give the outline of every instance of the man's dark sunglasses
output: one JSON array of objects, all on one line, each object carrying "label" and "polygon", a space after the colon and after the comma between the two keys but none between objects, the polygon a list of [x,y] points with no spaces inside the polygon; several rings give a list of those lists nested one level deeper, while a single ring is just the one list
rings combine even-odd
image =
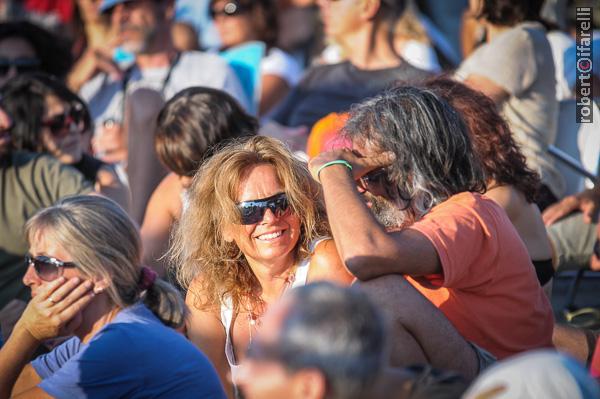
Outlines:
[{"label": "man's dark sunglasses", "polygon": [[366,174],[358,179],[360,184],[363,189],[368,190],[375,188],[376,186],[381,187],[382,182],[387,178],[387,171],[383,168],[379,168],[381,169],[376,169]]},{"label": "man's dark sunglasses", "polygon": [[44,256],[38,256],[34,257],[27,253],[25,259],[27,266],[32,265],[37,274],[40,279],[48,282],[56,279],[62,276],[63,270],[65,268],[70,268],[77,267],[75,263],[71,262],[64,262],[52,257]]},{"label": "man's dark sunglasses", "polygon": [[267,209],[270,209],[276,217],[283,217],[289,208],[289,204],[287,196],[284,192],[267,198],[241,202],[236,205],[240,213],[241,225],[248,225],[260,222],[262,220]]},{"label": "man's dark sunglasses", "polygon": [[35,58],[20,58],[14,59],[0,58],[0,76],[5,76],[10,71],[11,67],[15,67],[18,74],[22,74],[39,70],[40,65],[40,61]]},{"label": "man's dark sunglasses", "polygon": [[250,4],[246,5],[235,2],[228,2],[219,10],[217,10],[212,7],[209,10],[210,17],[214,20],[216,16],[234,16],[249,12],[252,8]]},{"label": "man's dark sunglasses", "polygon": [[52,117],[42,121],[42,126],[49,128],[53,136],[59,137],[68,134],[73,123],[79,128],[81,133],[83,133],[84,121],[84,112],[81,106],[73,106],[65,113],[56,115]]}]

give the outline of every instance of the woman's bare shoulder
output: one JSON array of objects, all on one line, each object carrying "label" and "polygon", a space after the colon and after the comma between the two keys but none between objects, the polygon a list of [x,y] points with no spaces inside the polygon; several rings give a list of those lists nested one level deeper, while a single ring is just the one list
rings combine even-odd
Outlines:
[{"label": "woman's bare shoulder", "polygon": [[343,263],[337,251],[335,243],[332,239],[327,239],[319,242],[316,246],[311,256],[309,273],[308,278],[308,282],[323,280],[327,280],[339,283],[339,284],[348,285],[354,280],[354,278]]}]

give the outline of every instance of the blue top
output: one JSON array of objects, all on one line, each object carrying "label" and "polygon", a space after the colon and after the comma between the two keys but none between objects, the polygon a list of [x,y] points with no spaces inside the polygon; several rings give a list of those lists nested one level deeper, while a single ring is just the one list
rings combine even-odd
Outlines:
[{"label": "blue top", "polygon": [[31,364],[43,381],[38,386],[49,394],[57,398],[147,398],[151,397],[186,398],[225,398],[225,394],[216,371],[206,357],[182,335],[167,327],[143,304],[137,304],[120,311],[110,323],[105,325],[86,345],[75,337],[68,340],[49,353],[36,358]]}]

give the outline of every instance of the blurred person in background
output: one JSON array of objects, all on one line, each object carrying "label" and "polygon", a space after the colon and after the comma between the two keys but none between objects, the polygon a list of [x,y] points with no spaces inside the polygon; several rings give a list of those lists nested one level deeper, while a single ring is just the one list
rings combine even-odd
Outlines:
[{"label": "blurred person in background", "polygon": [[[565,197],[557,203],[547,208],[542,215],[557,255],[559,270],[578,269],[587,268],[594,251],[594,247],[597,237],[598,220],[600,212],[600,186],[596,185],[593,189],[587,189],[579,193]],[[600,266],[597,262],[592,264],[593,270],[600,270]]]},{"label": "blurred person in background", "polygon": [[357,287],[346,288],[327,282],[317,282],[301,287],[295,288],[267,312],[262,328],[250,345],[246,359],[242,364],[239,377],[241,390],[247,399],[274,398],[322,399],[329,398],[343,399],[380,398],[405,399],[413,398],[444,399],[457,399],[467,386],[465,380],[453,373],[443,373],[424,365],[401,369],[389,367],[387,359],[389,355],[388,328],[377,305]]},{"label": "blurred person in background", "polygon": [[0,23],[0,86],[19,75],[24,73],[38,71],[53,75],[60,79],[64,78],[71,66],[71,58],[68,46],[64,40],[44,29],[32,23],[25,21],[8,21]]},{"label": "blurred person in background", "polygon": [[398,23],[405,11],[405,1],[393,0],[346,0],[340,1],[318,0],[325,29],[325,34],[346,48],[352,49],[346,61],[337,64],[316,66],[309,68],[297,86],[290,93],[273,116],[273,120],[261,128],[262,134],[280,138],[296,149],[304,149],[308,133],[317,121],[330,113],[348,111],[351,105],[380,92],[396,81],[415,82],[429,77],[428,73],[411,65],[402,59],[396,50],[394,43],[395,34]]},{"label": "blurred person in background", "polygon": [[29,289],[21,282],[27,268],[22,259],[27,251],[27,243],[24,233],[25,222],[40,209],[50,206],[65,196],[90,193],[94,188],[79,172],[48,155],[12,150],[11,132],[14,121],[3,110],[0,100],[0,199],[0,228],[2,232],[0,236],[0,329],[4,338],[8,337],[24,309],[29,298]]},{"label": "blurred person in background", "polygon": [[265,115],[275,107],[299,81],[302,73],[302,69],[298,62],[290,55],[276,47],[278,30],[278,8],[275,0],[212,0],[210,6],[210,13],[213,18],[221,40],[221,49],[226,50],[251,41],[262,41],[266,47],[266,52],[260,64],[261,83],[260,92],[259,116]]},{"label": "blurred person in background", "polygon": [[[126,61],[119,65],[119,59],[113,59],[113,49],[91,49],[79,60],[71,74],[71,87],[80,87],[80,94],[88,103],[91,115],[96,125],[96,138],[95,151],[106,156],[111,152],[121,154],[114,161],[123,161],[127,153],[127,133],[123,127],[126,99],[132,91],[141,88],[149,88],[157,91],[167,100],[181,90],[189,86],[198,85],[221,89],[229,93],[247,109],[248,101],[234,73],[225,62],[215,55],[199,52],[179,52],[173,45],[171,35],[171,22],[173,15],[173,0],[103,0],[98,11],[108,14],[112,25],[117,32],[116,36],[123,55],[127,55]],[[147,127],[154,129],[153,123],[155,114]]]},{"label": "blurred person in background", "polygon": [[500,116],[492,100],[481,93],[451,79],[438,78],[428,82],[425,87],[436,92],[460,113],[468,128],[473,145],[473,149],[481,161],[486,177],[486,196],[498,203],[506,212],[519,234],[528,251],[539,281],[549,295],[554,271],[552,256],[552,248],[539,209],[534,202],[538,191],[540,182],[538,174],[527,167],[525,159],[515,142],[506,121]]},{"label": "blurred person in background", "polygon": [[163,257],[168,247],[171,228],[180,217],[183,209],[188,204],[188,189],[194,175],[202,163],[210,157],[226,141],[234,138],[255,135],[258,129],[258,123],[255,118],[247,114],[233,98],[223,91],[202,87],[192,87],[181,91],[165,104],[158,116],[154,144],[159,159],[170,172],[161,182],[153,193],[148,203],[141,229],[144,252],[144,261],[155,269],[161,276],[165,274],[166,261]]},{"label": "blurred person in background", "polygon": [[564,189],[563,177],[556,168],[547,147],[554,142],[557,133],[558,111],[558,103],[556,96],[555,70],[552,52],[545,27],[540,23],[540,11],[544,0],[471,0],[470,11],[485,23],[486,43],[478,48],[464,61],[456,72],[456,77],[474,89],[483,92],[495,102],[506,119],[515,138],[527,160],[527,165],[540,174],[542,183],[536,201],[541,211],[561,197]]},{"label": "blurred person in background", "polygon": [[5,109],[13,117],[12,136],[13,149],[41,153],[46,153],[54,157],[64,164],[74,167],[95,187],[96,191],[114,200],[127,210],[130,198],[127,187],[120,180],[113,166],[89,155],[92,128],[91,119],[85,103],[62,83],[48,75],[35,74],[20,76],[6,84],[0,91]]},{"label": "blurred person in background", "polygon": [[600,389],[597,382],[591,377],[581,364],[567,355],[547,350],[541,350],[524,353],[501,362],[486,370],[471,386],[462,398],[467,399],[525,399],[534,398],[557,399],[594,399],[600,397]]}]

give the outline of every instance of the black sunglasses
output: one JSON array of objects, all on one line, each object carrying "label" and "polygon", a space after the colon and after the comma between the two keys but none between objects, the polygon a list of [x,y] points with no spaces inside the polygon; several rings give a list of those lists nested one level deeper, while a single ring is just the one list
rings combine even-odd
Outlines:
[{"label": "black sunglasses", "polygon": [[248,225],[257,223],[262,220],[267,209],[270,209],[276,217],[283,217],[289,209],[289,204],[287,196],[284,192],[267,198],[241,202],[236,205],[240,213],[241,223],[243,225]]},{"label": "black sunglasses", "polygon": [[209,10],[210,17],[214,20],[216,16],[234,16],[246,13],[251,10],[251,5],[246,5],[240,4],[236,2],[227,2],[221,10],[215,10],[212,6]]},{"label": "black sunglasses", "polygon": [[5,76],[9,72],[12,67],[16,68],[17,74],[22,74],[30,72],[34,72],[38,70],[40,66],[40,61],[35,58],[20,58],[14,59],[0,58],[0,76]]},{"label": "black sunglasses", "polygon": [[84,131],[84,114],[83,109],[79,106],[73,106],[67,111],[42,121],[42,126],[49,128],[53,136],[59,137],[67,135],[69,133],[71,125],[74,124],[77,126],[81,133]]},{"label": "black sunglasses", "polygon": [[78,266],[72,262],[64,262],[52,257],[44,256],[38,256],[34,257],[27,253],[25,260],[27,266],[33,265],[35,271],[40,279],[48,282],[56,279],[62,276],[63,270],[65,268],[73,268]]},{"label": "black sunglasses", "polygon": [[380,168],[372,171],[359,178],[358,180],[362,188],[369,191],[373,190],[377,187],[381,187],[381,185],[387,177],[387,173],[384,168]]}]

